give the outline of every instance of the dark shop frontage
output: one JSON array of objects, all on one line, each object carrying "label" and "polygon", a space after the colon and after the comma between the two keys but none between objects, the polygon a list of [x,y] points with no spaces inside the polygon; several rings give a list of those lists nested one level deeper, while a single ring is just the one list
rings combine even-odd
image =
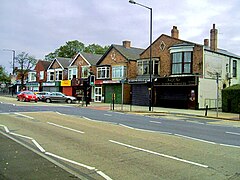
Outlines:
[{"label": "dark shop frontage", "polygon": [[184,76],[182,77],[169,77],[157,78],[157,79],[154,83],[154,92],[155,96],[154,103],[155,101],[154,106],[161,107],[173,108],[186,109],[198,109],[198,77],[196,76]]}]

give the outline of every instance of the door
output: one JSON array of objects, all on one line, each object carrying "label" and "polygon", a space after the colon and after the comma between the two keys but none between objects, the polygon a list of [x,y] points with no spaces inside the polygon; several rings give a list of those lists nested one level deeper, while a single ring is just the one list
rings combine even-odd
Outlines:
[{"label": "door", "polygon": [[97,102],[102,102],[102,87],[95,87],[95,97],[94,101]]}]

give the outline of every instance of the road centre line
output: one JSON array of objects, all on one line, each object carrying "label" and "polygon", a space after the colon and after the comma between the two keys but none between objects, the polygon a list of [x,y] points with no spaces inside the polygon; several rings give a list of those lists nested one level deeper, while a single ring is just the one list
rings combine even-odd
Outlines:
[{"label": "road centre line", "polygon": [[113,116],[110,114],[103,114],[106,116]]},{"label": "road centre line", "polygon": [[160,156],[174,160],[182,162],[189,164],[190,164],[201,167],[206,168],[208,168],[208,166],[203,164],[198,163],[191,161],[182,159],[172,156],[163,154],[149,150],[141,148],[126,144],[112,140],[108,140],[111,142],[115,144],[116,144],[127,147],[133,149],[134,149],[148,153],[153,154],[159,156]]},{"label": "road centre line", "polygon": [[160,124],[163,122],[155,121],[150,121],[148,122]]},{"label": "road centre line", "polygon": [[235,135],[239,135],[240,137],[240,133],[232,132],[226,132],[224,133]]},{"label": "road centre line", "polygon": [[121,126],[134,130],[146,132],[155,133],[165,134],[172,135],[172,133],[160,131],[158,131],[146,130],[138,128],[133,128],[133,127],[122,124],[118,124]]},{"label": "road centre line", "polygon": [[14,113],[14,114],[25,117],[25,118],[34,119],[34,118],[20,113]]},{"label": "road centre line", "polygon": [[74,129],[60,125],[54,123],[48,122],[47,121],[48,124],[58,127],[72,131],[83,134],[84,132],[85,134],[85,132]]}]

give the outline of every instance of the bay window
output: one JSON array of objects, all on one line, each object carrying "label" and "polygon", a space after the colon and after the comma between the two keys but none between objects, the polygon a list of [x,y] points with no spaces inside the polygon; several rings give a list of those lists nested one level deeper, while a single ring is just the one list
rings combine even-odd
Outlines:
[{"label": "bay window", "polygon": [[110,77],[110,67],[106,66],[104,67],[98,67],[97,70],[97,78],[100,79],[109,79]]},{"label": "bay window", "polygon": [[74,78],[78,78],[77,75],[77,67],[73,67],[75,68],[69,68],[68,71],[68,79],[71,80]]},{"label": "bay window", "polygon": [[126,67],[124,66],[113,66],[112,69],[112,78],[115,79],[122,79],[126,77]]},{"label": "bay window", "polygon": [[82,66],[82,70],[81,75],[82,78],[87,78],[89,76],[90,72],[90,67],[88,66]]},{"label": "bay window", "polygon": [[192,72],[192,52],[188,51],[186,52],[180,52],[172,53],[172,72],[173,76],[175,74],[191,74]]},{"label": "bay window", "polygon": [[[138,60],[137,64],[138,66],[138,75],[149,75],[150,73],[149,74],[150,70],[149,71],[150,63],[150,59],[145,59],[141,60]],[[157,58],[153,58],[152,61],[152,74],[157,75],[159,74],[159,60]]]}]

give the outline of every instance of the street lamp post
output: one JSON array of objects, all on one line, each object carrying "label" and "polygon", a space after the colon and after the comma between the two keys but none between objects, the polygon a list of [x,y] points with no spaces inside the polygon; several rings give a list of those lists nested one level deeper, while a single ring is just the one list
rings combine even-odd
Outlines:
[{"label": "street lamp post", "polygon": [[129,3],[134,4],[141,6],[150,10],[150,54],[149,69],[150,86],[149,91],[149,111],[153,110],[152,109],[152,90],[153,86],[152,79],[152,70],[153,66],[152,63],[152,8],[149,7],[142,4],[138,3],[133,0],[129,0]]},{"label": "street lamp post", "polygon": [[11,49],[2,49],[5,51],[12,51],[13,53],[12,65],[13,67],[12,71],[12,75],[14,75],[15,71],[15,55],[16,51]]}]

